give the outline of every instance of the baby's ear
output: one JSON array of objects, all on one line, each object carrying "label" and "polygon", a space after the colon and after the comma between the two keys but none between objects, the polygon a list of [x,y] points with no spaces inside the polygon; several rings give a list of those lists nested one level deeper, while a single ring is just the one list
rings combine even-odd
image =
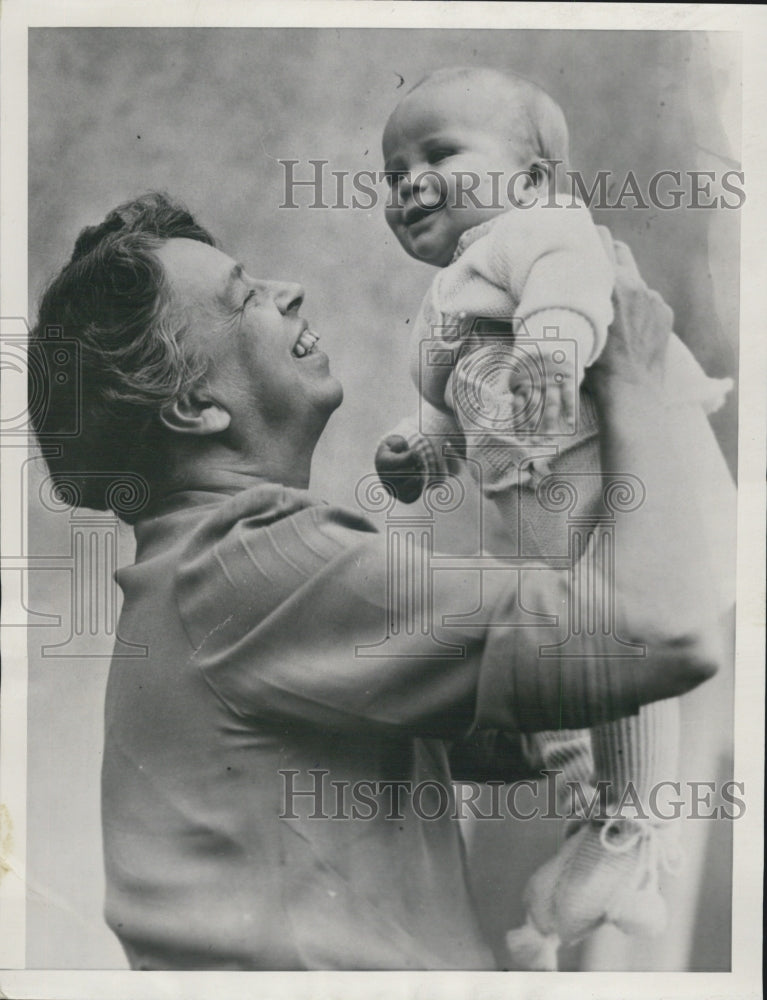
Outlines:
[{"label": "baby's ear", "polygon": [[520,202],[524,205],[531,204],[538,200],[543,189],[548,187],[550,175],[549,167],[545,162],[534,161],[529,166],[522,179],[521,190],[518,195]]},{"label": "baby's ear", "polygon": [[543,161],[534,161],[531,165],[529,171],[533,185],[538,188],[549,182],[553,175],[550,163]]}]

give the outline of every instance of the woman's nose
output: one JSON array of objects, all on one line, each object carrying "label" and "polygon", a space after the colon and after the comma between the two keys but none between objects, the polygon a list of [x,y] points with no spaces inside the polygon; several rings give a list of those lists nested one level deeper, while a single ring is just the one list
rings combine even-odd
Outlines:
[{"label": "woman's nose", "polygon": [[273,292],[272,290],[273,299],[279,310],[282,314],[286,315],[290,312],[298,312],[305,296],[305,292],[303,288],[300,284],[289,282],[272,282]]}]

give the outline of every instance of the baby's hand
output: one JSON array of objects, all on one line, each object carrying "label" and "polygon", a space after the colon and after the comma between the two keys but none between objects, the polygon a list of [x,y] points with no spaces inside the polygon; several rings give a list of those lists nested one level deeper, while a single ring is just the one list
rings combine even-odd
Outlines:
[{"label": "baby's hand", "polygon": [[406,439],[398,435],[391,435],[385,439],[376,451],[375,460],[376,470],[383,485],[394,498],[405,503],[412,503],[420,497],[426,480],[426,466],[422,457],[414,450],[410,448]]},{"label": "baby's hand", "polygon": [[540,413],[540,419],[535,422],[536,433],[543,435],[556,435],[573,431],[575,417],[574,402],[583,373],[576,370],[576,365],[556,341],[537,341],[536,345],[540,354],[540,379],[530,380],[530,365],[520,366],[512,376],[509,387],[513,397],[512,422],[518,424],[520,432],[531,428],[531,415]]}]

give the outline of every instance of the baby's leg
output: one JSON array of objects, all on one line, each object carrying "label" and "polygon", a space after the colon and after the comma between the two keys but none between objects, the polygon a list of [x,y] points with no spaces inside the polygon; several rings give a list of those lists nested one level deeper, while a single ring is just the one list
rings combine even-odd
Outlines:
[{"label": "baby's leg", "polygon": [[[607,920],[628,931],[661,930],[666,911],[658,890],[658,871],[667,852],[668,824],[653,819],[653,787],[677,775],[678,707],[676,700],[645,706],[638,715],[595,727],[590,734],[594,774],[583,777],[583,754],[569,756],[562,733],[540,733],[531,738],[541,759],[560,762],[562,773],[558,798],[565,816],[574,808],[586,822],[565,843],[558,854],[532,877],[526,892],[528,923],[508,936],[508,944],[516,966],[528,968],[554,967],[557,943],[573,943]],[[609,512],[603,512],[598,440],[594,433],[554,457],[548,477],[496,496],[507,517],[516,509],[519,537],[524,554],[544,559],[568,555],[574,561],[582,552],[571,545],[571,535],[582,543],[584,529],[609,536]],[[590,598],[585,596],[581,607],[572,609],[577,619],[562,622],[563,632],[572,633],[589,620],[595,628],[610,628],[609,621],[599,621],[599,607],[588,607]],[[625,659],[626,670],[642,670],[641,656]],[[626,820],[607,820],[621,807]],[[633,820],[633,806],[637,808],[640,818]],[[579,734],[571,734],[574,747]]]}]

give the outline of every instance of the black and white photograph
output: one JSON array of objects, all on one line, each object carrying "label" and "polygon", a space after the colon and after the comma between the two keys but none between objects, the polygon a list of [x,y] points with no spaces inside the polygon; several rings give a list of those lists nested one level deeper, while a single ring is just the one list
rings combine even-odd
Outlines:
[{"label": "black and white photograph", "polygon": [[655,997],[760,996],[764,707],[764,316],[763,261],[765,110],[755,53],[767,37],[764,11],[708,5],[374,3],[22,4],[3,4],[0,356],[2,379],[2,680],[0,709],[0,995],[24,998],[268,996]]}]

